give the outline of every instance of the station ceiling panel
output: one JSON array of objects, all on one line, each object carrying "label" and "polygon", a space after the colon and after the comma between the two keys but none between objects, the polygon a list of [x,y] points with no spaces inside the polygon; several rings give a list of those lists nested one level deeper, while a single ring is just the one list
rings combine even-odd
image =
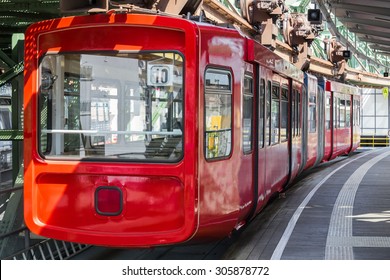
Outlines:
[{"label": "station ceiling panel", "polygon": [[377,53],[390,54],[390,34],[388,30],[390,23],[390,0],[326,0],[330,7],[332,13],[336,15],[337,19],[345,25],[349,31],[355,33],[360,40],[366,42],[372,49],[377,51]]}]

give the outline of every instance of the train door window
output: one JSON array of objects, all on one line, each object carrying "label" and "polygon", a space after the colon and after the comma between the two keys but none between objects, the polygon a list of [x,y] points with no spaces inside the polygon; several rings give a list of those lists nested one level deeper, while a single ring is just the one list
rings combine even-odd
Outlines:
[{"label": "train door window", "polygon": [[354,110],[353,116],[354,114],[354,125],[359,126],[360,126],[360,104],[359,100],[355,100],[354,98],[354,108],[353,112]]},{"label": "train door window", "polygon": [[244,79],[243,88],[242,93],[243,91],[243,98],[242,121],[242,131],[243,153],[249,153],[252,149],[252,137],[253,131],[252,127],[253,121],[253,78],[249,75],[245,75]]},{"label": "train door window", "polygon": [[309,127],[309,133],[315,133],[316,131],[316,119],[317,111],[316,96],[316,92],[310,92],[309,97]]},{"label": "train door window", "polygon": [[338,123],[339,107],[339,103],[338,99],[340,99],[334,95],[333,102],[333,126],[334,128],[338,128]]},{"label": "train door window", "polygon": [[343,128],[345,127],[345,114],[346,108],[345,104],[346,106],[344,95],[341,95],[343,96],[339,99],[340,103],[340,116],[339,114],[340,126],[338,127]]},{"label": "train door window", "polygon": [[329,93],[326,93],[325,103],[326,101],[325,108],[325,129],[328,130],[330,129],[331,116],[330,115],[331,111],[330,113],[331,98]]},{"label": "train door window", "polygon": [[359,127],[361,123],[360,113],[361,111],[360,112],[361,108],[361,104],[359,99],[358,104],[357,115],[357,119],[358,121],[357,122]]},{"label": "train door window", "polygon": [[183,127],[179,125],[183,112],[182,88],[183,84],[183,58],[179,53],[160,51],[162,52],[118,53],[111,52],[52,54],[44,56],[40,63],[40,88],[39,97],[40,123],[39,130],[40,152],[43,157],[50,159],[65,158],[75,160],[87,158],[93,160],[123,160],[169,162],[179,161],[183,155]]},{"label": "train door window", "polygon": [[296,96],[297,102],[297,135],[300,136],[301,134],[301,115],[302,117],[301,110],[301,96],[302,96],[300,91],[297,91],[297,98]]},{"label": "train door window", "polygon": [[272,86],[272,90],[271,111],[271,144],[275,144],[279,143],[280,136],[280,86],[277,84],[273,84]]},{"label": "train door window", "polygon": [[291,113],[292,119],[292,124],[291,122],[293,136],[298,136],[299,134],[299,102],[298,97],[299,99],[299,94],[298,89],[294,88],[293,87],[292,100],[292,115]]},{"label": "train door window", "polygon": [[259,148],[263,148],[264,146],[264,110],[265,92],[265,80],[263,79],[260,80],[259,97],[259,116],[258,123],[259,121],[258,130],[258,146]]},{"label": "train door window", "polygon": [[232,80],[231,73],[228,71],[210,68],[206,70],[205,77],[205,155],[206,159],[212,159],[223,158],[229,156],[231,152],[232,136]]},{"label": "train door window", "polygon": [[[345,125],[346,127],[350,127],[351,125],[351,100],[349,99],[346,99],[345,104],[346,102],[346,111],[345,109],[346,114],[345,121]],[[351,97],[349,96],[347,96],[347,98]]]},{"label": "train door window", "polygon": [[265,142],[267,145],[271,145],[271,101],[272,97],[271,82],[269,81],[267,82],[266,95],[265,93],[266,101],[266,107],[265,110],[266,108],[265,116],[266,114],[265,131]]},{"label": "train door window", "polygon": [[287,141],[288,137],[288,89],[284,87],[282,87],[281,90],[281,122],[280,137],[282,142]]}]

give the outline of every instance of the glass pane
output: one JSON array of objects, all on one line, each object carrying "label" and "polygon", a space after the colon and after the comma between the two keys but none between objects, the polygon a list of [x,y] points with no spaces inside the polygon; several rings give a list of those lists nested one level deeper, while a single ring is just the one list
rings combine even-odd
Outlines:
[{"label": "glass pane", "polygon": [[[388,117],[376,117],[376,128],[379,129],[385,129],[387,130],[388,128]],[[387,131],[386,133],[387,136]]]},{"label": "glass pane", "polygon": [[259,115],[258,138],[258,144],[259,148],[260,148],[264,147],[264,110],[265,90],[265,80],[263,79],[262,78],[260,83],[259,100]]},{"label": "glass pane", "polygon": [[277,86],[272,86],[272,92],[271,113],[271,142],[272,144],[279,143],[279,133],[280,113],[280,105],[279,92],[280,88]]},{"label": "glass pane", "polygon": [[315,133],[316,131],[316,93],[314,92],[310,92],[309,99],[309,133]]},{"label": "glass pane", "polygon": [[242,123],[243,121],[242,127],[243,131],[242,132],[243,150],[244,152],[248,152],[252,150],[252,132],[253,104],[253,81],[252,77],[247,76],[244,78],[243,101],[243,111],[242,109],[243,118]]},{"label": "glass pane", "polygon": [[265,144],[266,142],[268,146],[269,145],[271,144],[271,99],[272,93],[271,86],[271,82],[268,81],[267,85],[266,102],[266,110],[265,115],[266,113],[265,132]]},{"label": "glass pane", "polygon": [[374,130],[375,126],[375,117],[364,117],[363,120],[363,128],[367,129],[369,128],[373,128]]},{"label": "glass pane", "polygon": [[350,120],[351,122],[351,102],[350,100],[346,100],[346,127],[350,127],[351,125]]},{"label": "glass pane", "polygon": [[281,101],[281,141],[286,141],[288,138],[288,89],[282,88]]},{"label": "glass pane", "polygon": [[101,158],[115,160],[161,160],[178,161],[182,156],[183,114],[183,57],[174,53],[157,52],[153,53],[135,53],[121,54],[105,53],[48,55],[43,58],[40,65],[41,72],[40,99],[40,141],[41,153],[44,157],[52,159],[61,158],[79,159],[84,158]]},{"label": "glass pane", "polygon": [[377,94],[376,97],[376,114],[379,115],[388,115],[388,98],[384,98],[383,94]]},{"label": "glass pane", "polygon": [[205,76],[206,83],[205,92],[205,155],[208,159],[228,156],[231,151],[231,121],[232,111],[231,78],[230,73],[225,71],[213,69],[208,69]]},{"label": "glass pane", "polygon": [[367,94],[362,96],[363,102],[363,114],[366,115],[375,115],[375,95],[373,94]]}]

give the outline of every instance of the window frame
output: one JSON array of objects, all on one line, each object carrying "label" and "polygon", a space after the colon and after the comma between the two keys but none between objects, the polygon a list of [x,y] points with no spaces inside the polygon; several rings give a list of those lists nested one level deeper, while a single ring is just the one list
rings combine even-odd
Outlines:
[{"label": "window frame", "polygon": [[[242,124],[242,135],[241,139],[242,143],[242,149],[244,154],[249,154],[253,152],[253,137],[254,127],[253,123],[254,117],[254,108],[253,104],[254,98],[254,76],[251,72],[246,72],[244,75],[242,87],[242,116],[241,120]],[[249,140],[249,149],[246,149],[246,145],[244,145],[245,141],[245,127],[246,129],[244,114],[248,112],[246,111],[250,108],[250,129],[248,138]],[[247,108],[246,103],[246,98],[249,98],[249,105]],[[249,87],[249,88],[246,87],[246,81],[248,81],[250,86]],[[249,92],[245,91],[248,89],[250,91]]]},{"label": "window frame", "polygon": [[[271,144],[269,145],[275,145],[279,144],[281,139],[280,132],[281,111],[280,107],[281,103],[280,97],[281,93],[281,87],[280,83],[274,82],[272,83],[271,96],[271,121],[270,140]],[[272,121],[272,117],[276,112],[276,117],[275,122]],[[277,102],[276,106],[274,106],[275,101],[276,102]],[[274,109],[277,109],[277,112],[274,111]],[[277,91],[273,92],[275,88]],[[275,127],[275,124],[277,124],[277,127]],[[278,98],[273,98],[276,97]]]},{"label": "window frame", "polygon": [[[228,68],[221,67],[215,66],[210,66],[205,68],[204,75],[204,91],[203,95],[204,101],[203,107],[204,117],[203,134],[204,156],[207,161],[217,161],[226,159],[230,157],[233,151],[233,96],[233,90],[234,86],[233,79],[233,75],[232,71]],[[230,96],[230,128],[226,129],[211,130],[207,130],[206,126],[207,124],[207,101],[206,94],[210,94],[225,95]],[[208,156],[208,148],[210,144],[208,137],[209,137],[208,133],[214,133],[214,135],[209,138],[214,137],[212,141],[215,141],[217,135],[215,133],[217,132],[230,132],[230,143],[226,142],[231,145],[230,146],[229,152],[221,156],[214,156],[212,157]],[[227,74],[229,82],[229,90],[207,88],[206,76],[209,71],[222,74]],[[216,140],[219,141],[219,136]]]}]

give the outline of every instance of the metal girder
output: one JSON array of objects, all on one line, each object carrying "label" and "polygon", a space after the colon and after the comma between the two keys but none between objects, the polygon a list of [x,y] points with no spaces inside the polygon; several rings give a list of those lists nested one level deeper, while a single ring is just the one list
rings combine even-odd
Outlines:
[{"label": "metal girder", "polygon": [[372,49],[379,50],[387,52],[390,52],[390,46],[383,46],[375,44],[371,44],[373,45],[369,45]]},{"label": "metal girder", "polygon": [[389,16],[390,14],[390,8],[387,8],[383,6],[381,7],[368,6],[364,5],[360,5],[356,3],[347,4],[343,4],[333,3],[332,1],[331,5],[332,9],[337,9],[337,10],[341,9],[351,11],[366,13],[369,13],[377,15]]},{"label": "metal girder", "polygon": [[7,83],[7,82],[18,75],[23,72],[24,68],[24,62],[22,61],[20,62],[12,67],[13,68],[8,69],[4,74],[0,75],[0,87]]},{"label": "metal girder", "polygon": [[21,2],[19,3],[14,0],[10,3],[1,3],[0,7],[0,11],[5,11],[3,12],[12,11],[23,11],[21,10],[28,11],[50,11],[57,10],[58,12],[59,6],[59,1],[55,2],[50,2],[44,3],[36,1],[27,1]]},{"label": "metal girder", "polygon": [[365,35],[376,36],[382,38],[390,38],[390,33],[388,32],[383,32],[372,30],[366,29],[354,28],[350,28],[349,31],[358,34]]},{"label": "metal girder", "polygon": [[9,57],[9,56],[2,51],[0,49],[0,59],[6,64],[10,67],[12,67],[16,65],[16,63],[10,58]]},{"label": "metal girder", "polygon": [[[342,22],[348,23],[359,24],[367,24],[367,19],[358,18],[346,17],[338,17],[337,19]],[[389,22],[381,21],[372,21],[371,23],[370,21],[370,26],[373,26],[383,28],[388,28],[389,24]]]},{"label": "metal girder", "polygon": [[374,43],[382,45],[390,46],[390,40],[384,40],[369,38],[365,38],[364,42],[370,43]]},{"label": "metal girder", "polygon": [[[369,73],[364,71],[360,71],[347,66],[345,72],[346,73],[345,80],[349,82],[360,86],[381,87],[388,86],[390,83],[390,78],[386,78],[379,74]],[[322,75],[330,77],[334,77],[334,65],[330,61],[316,57],[312,56],[310,59],[310,64],[309,71]],[[292,50],[288,45],[278,40],[277,39],[275,53],[281,57],[287,60],[291,59],[290,54]]]},{"label": "metal girder", "polygon": [[0,130],[0,141],[17,140],[23,140],[23,130]]}]

